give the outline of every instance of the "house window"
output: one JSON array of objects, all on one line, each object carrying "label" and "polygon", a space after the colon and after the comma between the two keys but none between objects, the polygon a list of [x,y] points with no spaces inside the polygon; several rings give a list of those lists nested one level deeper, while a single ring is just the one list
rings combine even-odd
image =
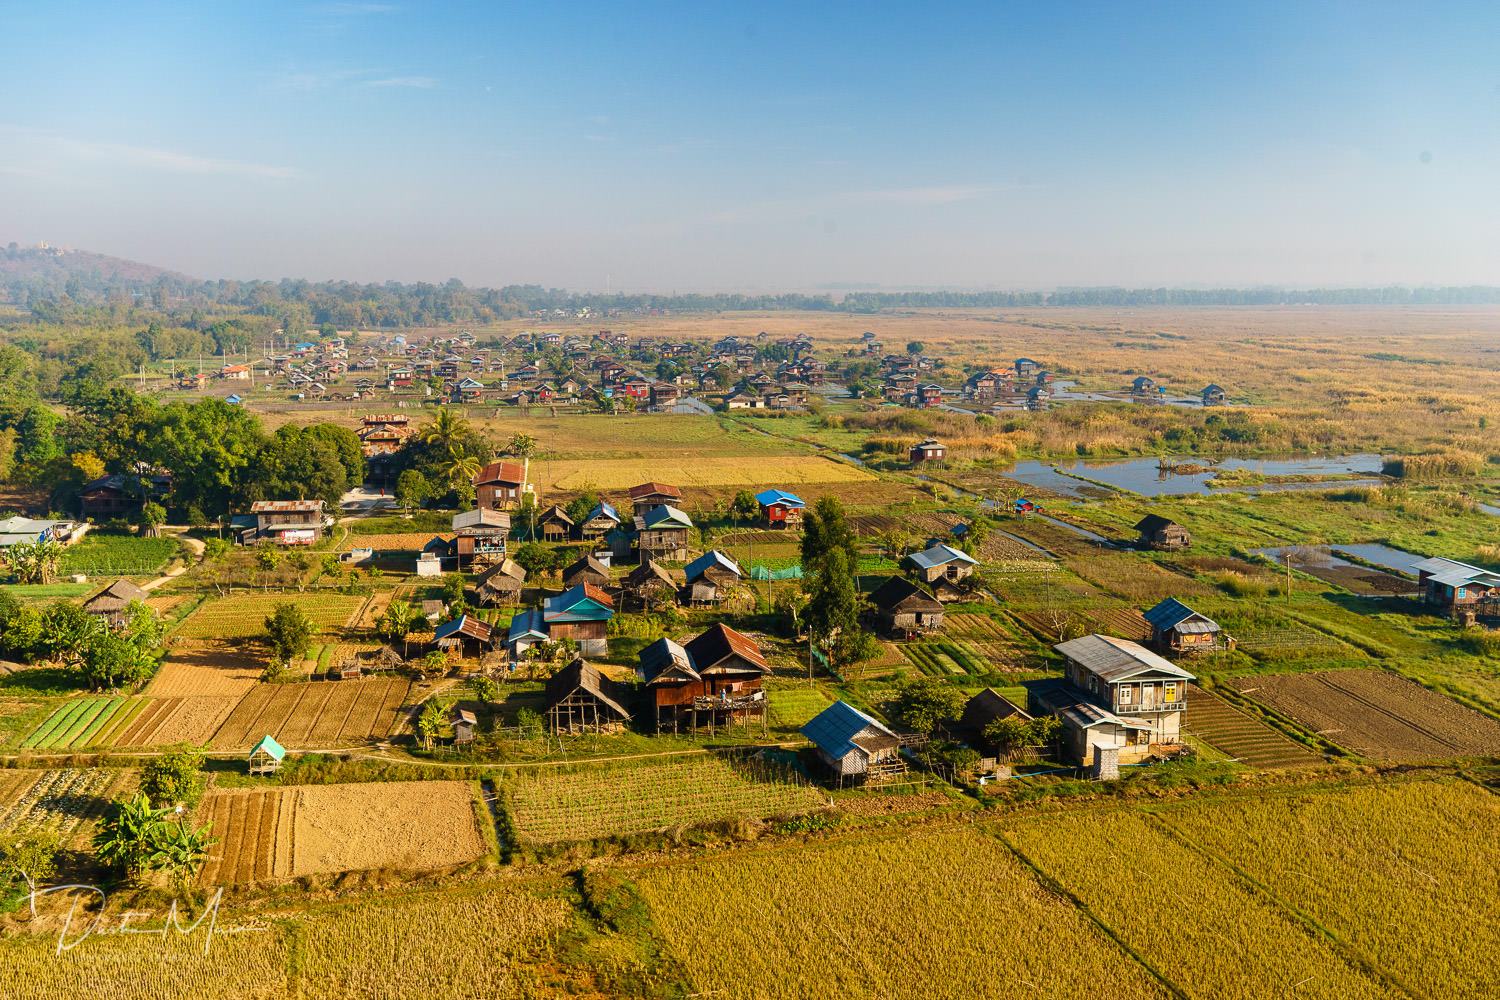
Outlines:
[{"label": "house window", "polygon": [[1119,694],[1118,701],[1122,704],[1127,704],[1131,703],[1132,697],[1132,689],[1128,687],[1121,687],[1119,690]]},{"label": "house window", "polygon": [[1167,683],[1165,686],[1164,700],[1168,702],[1172,702],[1177,700],[1177,685],[1174,683]]},{"label": "house window", "polygon": [[1459,587],[1456,592],[1457,598],[1462,599],[1466,597],[1466,588],[1462,587]]}]

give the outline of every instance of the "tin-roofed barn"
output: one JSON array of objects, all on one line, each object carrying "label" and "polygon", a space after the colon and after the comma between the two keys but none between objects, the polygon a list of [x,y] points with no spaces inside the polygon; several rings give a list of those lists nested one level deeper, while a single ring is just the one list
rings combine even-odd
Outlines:
[{"label": "tin-roofed barn", "polygon": [[905,766],[899,755],[900,738],[880,722],[840,700],[818,714],[801,729],[801,733],[814,743],[818,757],[837,776],[839,783],[879,781],[905,772]]},{"label": "tin-roofed barn", "polygon": [[453,551],[457,556],[460,567],[468,565],[482,567],[496,564],[505,558],[507,550],[507,539],[511,526],[510,515],[502,511],[481,507],[452,516],[451,526],[455,535]]},{"label": "tin-roofed barn", "polygon": [[439,625],[434,631],[434,640],[437,647],[446,652],[456,652],[463,657],[477,656],[492,649],[493,639],[493,629],[488,623],[471,615],[466,614],[456,619]]},{"label": "tin-roofed barn", "polygon": [[673,485],[654,482],[650,482],[631,487],[629,492],[634,514],[641,515],[660,505],[679,506],[682,501],[681,489]]},{"label": "tin-roofed barn", "polygon": [[1480,614],[1495,614],[1500,608],[1500,574],[1451,559],[1440,557],[1432,557],[1413,564],[1425,603],[1438,609],[1461,624],[1470,625],[1475,623]]},{"label": "tin-roofed barn", "polygon": [[690,535],[693,524],[691,518],[677,507],[668,505],[658,505],[643,513],[637,513],[634,519],[637,553],[640,560],[661,559],[681,562],[688,560]]},{"label": "tin-roofed barn", "polygon": [[553,732],[601,732],[621,730],[630,720],[627,689],[606,677],[597,668],[579,657],[546,681],[544,697],[544,713]]},{"label": "tin-roofed barn", "polygon": [[614,602],[605,592],[591,584],[584,583],[571,587],[560,594],[546,599],[543,603],[542,616],[552,641],[572,638],[584,654],[591,655],[604,655],[607,651],[608,622],[614,616]]},{"label": "tin-roofed barn", "polygon": [[771,528],[800,528],[806,503],[794,493],[778,489],[768,489],[758,493],[755,497],[766,525]]},{"label": "tin-roofed barn", "polygon": [[576,531],[578,537],[586,541],[597,541],[619,528],[623,522],[619,513],[614,507],[601,500],[583,521],[578,524]]}]

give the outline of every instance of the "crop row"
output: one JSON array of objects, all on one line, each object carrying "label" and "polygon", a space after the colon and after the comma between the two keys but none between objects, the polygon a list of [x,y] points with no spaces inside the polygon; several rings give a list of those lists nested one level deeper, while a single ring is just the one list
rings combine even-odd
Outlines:
[{"label": "crop row", "polygon": [[941,640],[908,644],[901,647],[903,654],[927,676],[980,675],[990,672],[993,668],[983,655],[970,643],[965,641]]}]

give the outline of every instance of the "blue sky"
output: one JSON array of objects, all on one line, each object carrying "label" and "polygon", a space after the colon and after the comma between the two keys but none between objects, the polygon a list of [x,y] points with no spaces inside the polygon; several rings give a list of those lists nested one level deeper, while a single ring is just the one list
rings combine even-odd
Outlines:
[{"label": "blue sky", "polygon": [[1500,8],[1494,5],[1298,4],[420,4],[395,2],[287,4],[0,4],[0,242],[41,240],[141,259],[204,277],[437,280],[659,291],[807,289],[836,286],[1045,288],[1060,285],[1500,283]]}]

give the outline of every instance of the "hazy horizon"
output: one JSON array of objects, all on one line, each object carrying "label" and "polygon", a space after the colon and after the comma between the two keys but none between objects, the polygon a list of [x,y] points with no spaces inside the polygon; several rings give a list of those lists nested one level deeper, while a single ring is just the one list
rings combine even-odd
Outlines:
[{"label": "hazy horizon", "polygon": [[1383,4],[1267,4],[1235,10],[1160,4],[1151,11],[1075,6],[1069,11],[970,5],[921,10],[896,5],[774,6],[747,12],[669,7],[492,10],[390,3],[268,4],[250,16],[186,3],[137,11],[101,4],[11,9],[0,81],[0,240],[73,246],[162,266],[201,278],[440,281],[654,292],[954,288],[1354,286],[1500,284],[1500,193],[1493,181],[1500,144],[1500,74],[1489,52],[1500,11],[1443,4],[1419,10]]}]

